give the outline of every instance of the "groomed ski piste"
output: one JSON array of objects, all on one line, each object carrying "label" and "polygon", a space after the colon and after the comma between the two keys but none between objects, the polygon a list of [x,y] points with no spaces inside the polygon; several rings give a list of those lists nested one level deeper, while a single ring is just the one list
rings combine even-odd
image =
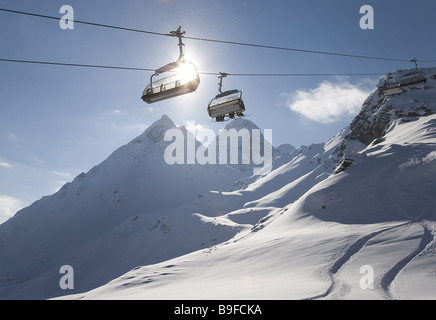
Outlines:
[{"label": "groomed ski piste", "polygon": [[[78,177],[55,194],[41,199],[0,226],[0,298],[5,299],[193,299],[264,299],[268,300],[313,299],[436,299],[435,239],[436,229],[436,83],[436,69],[424,69],[428,82],[409,86],[401,94],[384,96],[378,88],[368,98],[353,123],[326,143],[296,148],[286,145],[274,148],[272,171],[264,176],[249,176],[249,171],[227,165],[167,165],[163,160],[163,133],[176,125],[165,115],[140,136],[116,151],[104,162]],[[74,268],[74,290],[62,290],[59,286],[59,267],[67,264]],[[247,119],[238,119],[231,123],[233,127],[254,127]],[[369,144],[363,142],[372,134]]]}]

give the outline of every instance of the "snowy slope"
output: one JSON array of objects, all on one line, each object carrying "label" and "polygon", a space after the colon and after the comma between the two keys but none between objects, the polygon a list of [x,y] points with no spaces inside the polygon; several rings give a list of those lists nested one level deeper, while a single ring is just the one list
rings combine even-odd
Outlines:
[{"label": "snowy slope", "polygon": [[[19,212],[0,227],[0,298],[45,298],[70,293],[59,288],[59,268],[64,265],[74,266],[77,291],[82,292],[103,284],[139,265],[159,262],[226,241],[242,230],[251,228],[257,221],[270,212],[266,209],[254,210],[241,209],[246,200],[234,191],[244,186],[243,177],[256,181],[260,176],[252,176],[254,164],[243,165],[219,164],[187,164],[187,139],[194,139],[184,127],[178,128],[183,132],[185,164],[168,165],[165,160],[165,150],[173,141],[164,141],[165,132],[177,128],[168,116],[163,116],[141,135],[112,153],[105,161],[65,185],[54,195],[45,197]],[[239,119],[230,123],[226,129],[258,129],[250,120]],[[274,149],[274,168],[283,163],[280,152]],[[289,155],[284,154],[285,159],[289,159]],[[200,143],[194,142],[197,149]]]},{"label": "snowy slope", "polygon": [[[198,206],[192,207],[191,203],[216,190],[220,191],[229,189],[237,179],[247,175],[227,165],[193,164],[169,165],[164,158],[164,151],[171,141],[163,141],[166,131],[177,128],[167,116],[163,116],[141,135],[117,150],[104,161],[86,173],[82,173],[71,182],[66,184],[54,195],[45,197],[19,212],[12,218],[0,226],[0,298],[43,298],[65,293],[59,287],[59,268],[63,265],[74,265],[77,280],[76,287],[83,291],[105,283],[138,265],[158,262],[227,240],[240,230],[241,226],[232,224],[221,227],[209,223],[205,224],[195,212],[202,211]],[[185,141],[190,133],[182,126]],[[209,203],[203,204],[210,209]]]},{"label": "snowy slope", "polygon": [[[312,188],[295,202],[282,208],[269,208],[269,214],[250,230],[245,230],[229,241],[212,247],[157,264],[138,267],[100,288],[68,298],[107,299],[322,299],[436,299],[435,249],[436,221],[436,189],[433,184],[436,179],[436,114],[411,122],[396,122],[379,146],[371,146],[361,152],[362,156],[344,171],[329,177]],[[369,265],[373,273],[373,289],[365,288],[365,277]],[[408,137],[398,144],[398,140],[403,134]]]},{"label": "snowy slope", "polygon": [[[436,80],[430,75],[436,73],[436,69],[426,69],[427,83],[406,87],[403,94],[386,97],[376,88],[350,126],[324,144],[296,148],[289,146],[274,148],[271,173],[253,177],[248,169],[229,165],[166,165],[162,155],[169,142],[163,141],[164,132],[176,126],[165,115],[136,139],[114,152],[107,160],[63,187],[59,192],[24,209],[0,227],[0,298],[47,298],[71,294],[64,298],[108,299],[346,299],[435,298],[434,244],[436,209],[436,153]],[[59,289],[59,266],[69,264],[75,270],[75,290]],[[361,282],[369,265],[373,273],[373,289],[362,289]],[[238,118],[227,126],[255,128],[253,123]],[[400,70],[388,76],[393,78],[407,72]]]},{"label": "snowy slope", "polygon": [[[246,203],[245,210],[265,210],[270,212],[249,230],[244,230],[227,242],[158,264],[139,267],[95,290],[67,298],[109,299],[304,299],[436,299],[435,246],[436,220],[436,83],[429,77],[425,86],[417,86],[398,96],[384,97],[376,90],[361,110],[365,114],[368,107],[376,113],[387,101],[399,111],[390,114],[382,131],[368,133],[374,135],[374,140],[365,143],[350,133],[356,126],[358,116],[351,126],[341,134],[345,139],[334,139],[325,146],[342,144],[343,159],[333,174],[316,184],[294,202],[280,207],[287,195],[278,191],[264,194],[261,200]],[[274,180],[298,167],[298,158],[273,171],[267,176],[248,184],[239,194],[254,192]],[[422,100],[426,101],[426,115],[409,113],[422,109]],[[285,190],[293,188],[288,184],[283,186]],[[234,212],[235,216],[242,211],[247,213],[242,209]],[[306,180],[301,176],[301,184]]]}]

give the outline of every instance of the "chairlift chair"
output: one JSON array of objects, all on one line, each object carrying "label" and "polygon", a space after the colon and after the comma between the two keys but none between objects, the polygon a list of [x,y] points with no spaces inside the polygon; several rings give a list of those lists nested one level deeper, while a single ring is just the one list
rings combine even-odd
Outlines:
[{"label": "chairlift chair", "polygon": [[399,87],[409,86],[412,85],[421,83],[425,83],[427,81],[425,73],[421,71],[419,71],[418,66],[418,60],[419,59],[415,58],[410,61],[414,62],[415,66],[415,70],[414,71],[403,76],[399,83]]},{"label": "chairlift chair", "polygon": [[[193,92],[198,88],[200,81],[198,71],[193,63],[185,61],[177,61],[168,64],[156,70],[150,79],[150,83],[148,84],[143,92],[142,99],[147,103],[152,103],[175,97]],[[165,77],[158,80],[153,81],[153,77],[157,76],[162,73],[170,73],[174,71],[174,74]]]},{"label": "chairlift chair", "polygon": [[400,87],[413,85],[414,84],[422,83],[426,82],[426,77],[424,73],[422,72],[415,72],[413,73],[403,77],[400,81],[399,85]]},{"label": "chairlift chair", "polygon": [[[171,31],[170,36],[175,36],[179,38],[179,57],[177,61],[168,64],[160,68],[156,69],[154,74],[150,78],[150,82],[144,90],[141,99],[148,104],[156,102],[193,92],[198,88],[200,81],[199,74],[194,64],[184,60],[184,54],[183,50],[182,35],[186,32],[182,32],[180,26],[176,31]],[[153,81],[154,76],[158,76],[163,73],[168,73],[170,74],[160,79]]]},{"label": "chairlift chair", "polygon": [[225,121],[226,117],[233,120],[237,116],[244,116],[245,107],[244,103],[242,99],[242,91],[238,90],[231,90],[223,92],[221,91],[222,83],[222,79],[228,75],[224,73],[220,73],[219,80],[220,78],[219,87],[219,94],[214,97],[210,102],[208,106],[208,112],[209,116],[219,122]]}]

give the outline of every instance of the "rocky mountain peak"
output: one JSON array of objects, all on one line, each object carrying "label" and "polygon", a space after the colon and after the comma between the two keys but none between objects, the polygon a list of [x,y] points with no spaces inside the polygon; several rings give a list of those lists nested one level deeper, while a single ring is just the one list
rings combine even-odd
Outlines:
[{"label": "rocky mountain peak", "polygon": [[351,141],[359,143],[366,146],[384,136],[392,121],[400,119],[404,121],[411,121],[421,116],[427,116],[436,112],[436,105],[435,101],[436,91],[436,68],[425,68],[421,69],[416,69],[398,70],[388,74],[388,75],[380,80],[376,90],[366,99],[359,113],[350,124],[350,130],[342,146],[342,153],[346,149],[346,145]]}]

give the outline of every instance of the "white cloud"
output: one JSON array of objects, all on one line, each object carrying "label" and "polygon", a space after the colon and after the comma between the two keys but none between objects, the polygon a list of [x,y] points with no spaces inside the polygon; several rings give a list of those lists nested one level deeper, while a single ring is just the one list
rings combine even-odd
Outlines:
[{"label": "white cloud", "polygon": [[11,132],[7,132],[6,135],[7,139],[10,141],[14,141],[14,142],[19,140],[18,136],[15,134]]},{"label": "white cloud", "polygon": [[11,166],[12,165],[6,162],[0,162],[0,167],[3,167],[10,168]]},{"label": "white cloud", "polygon": [[0,195],[0,224],[4,222],[15,214],[16,212],[22,208],[22,204],[19,200],[9,196],[5,195]]},{"label": "white cloud", "polygon": [[9,168],[13,167],[12,166],[12,164],[5,158],[1,156],[0,157],[0,167]]},{"label": "white cloud", "polygon": [[130,131],[137,131],[139,133],[143,132],[145,130],[149,127],[149,125],[142,123],[138,123],[140,124],[135,124],[125,125],[121,128],[125,131],[125,130]]},{"label": "white cloud", "polygon": [[58,176],[66,178],[71,178],[71,174],[68,172],[52,171],[52,173]]},{"label": "white cloud", "polygon": [[361,86],[351,84],[347,82],[333,83],[324,80],[317,88],[306,91],[302,90],[298,90],[291,94],[285,95],[289,98],[287,105],[291,110],[300,114],[306,118],[321,123],[332,123],[342,121],[356,115],[361,108],[363,103],[370,93],[366,88],[366,84]]},{"label": "white cloud", "polygon": [[159,109],[160,108],[156,108],[148,107],[148,109],[152,114],[154,111],[158,111]]}]

